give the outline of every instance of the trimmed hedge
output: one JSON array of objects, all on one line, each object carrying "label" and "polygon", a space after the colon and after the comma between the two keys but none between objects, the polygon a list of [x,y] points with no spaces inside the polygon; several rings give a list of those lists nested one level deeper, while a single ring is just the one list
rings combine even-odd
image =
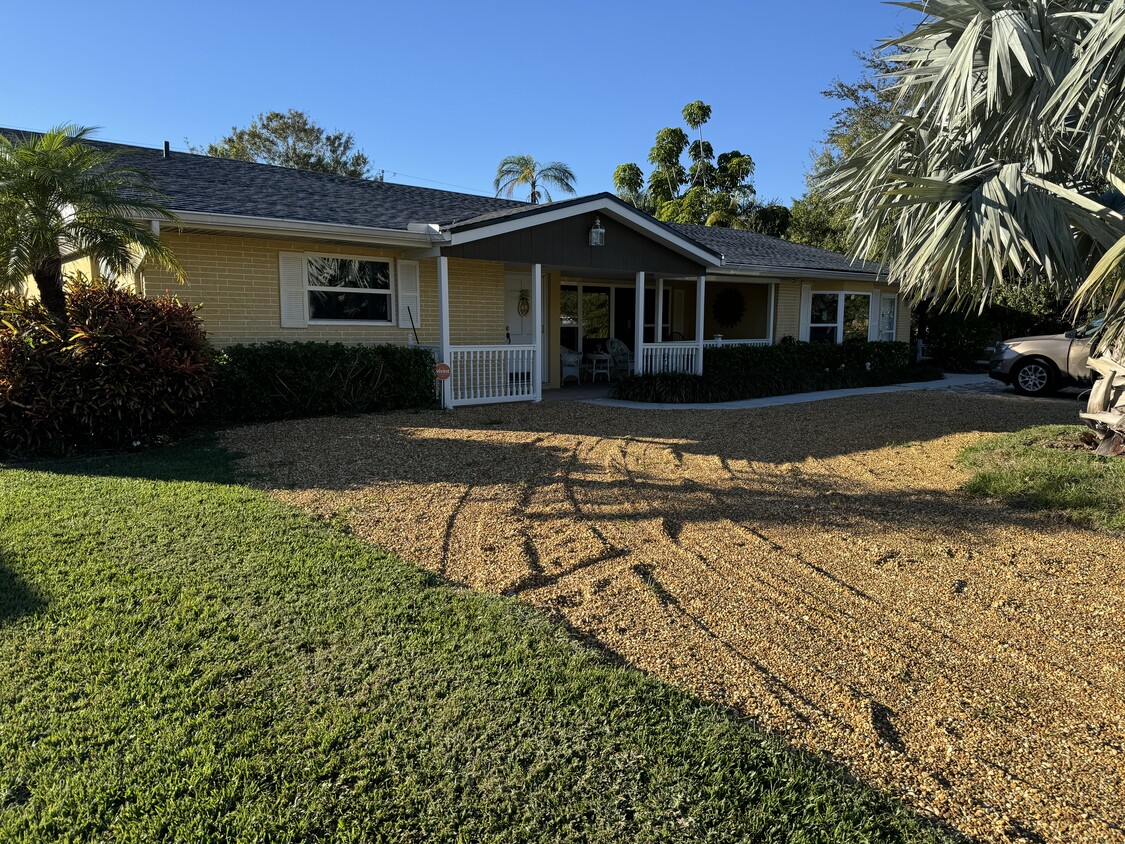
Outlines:
[{"label": "trimmed hedge", "polygon": [[814,391],[884,385],[911,381],[938,380],[942,375],[935,367],[913,365],[910,344],[898,342],[869,342],[849,341],[842,344],[822,343],[785,343],[773,346],[725,346],[704,349],[704,375],[662,374],[625,377],[616,387],[615,396],[624,400],[659,403],[704,403],[730,401]]},{"label": "trimmed hedge", "polygon": [[219,378],[213,405],[213,417],[222,422],[252,422],[323,415],[384,411],[431,406],[435,401],[434,359],[430,350],[420,347],[346,345],[338,343],[276,341],[262,344],[229,346],[216,356]]},{"label": "trimmed hedge", "polygon": [[62,325],[36,301],[12,295],[0,298],[0,455],[58,455],[104,448],[119,449],[149,442],[202,415],[216,376],[202,324],[193,308],[169,297],[151,299],[109,285],[92,283],[80,278],[72,280],[67,289],[67,325]]}]

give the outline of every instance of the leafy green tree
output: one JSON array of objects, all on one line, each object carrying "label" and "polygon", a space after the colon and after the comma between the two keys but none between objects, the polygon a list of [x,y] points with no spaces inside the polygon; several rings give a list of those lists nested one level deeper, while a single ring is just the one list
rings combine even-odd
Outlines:
[{"label": "leafy green tree", "polygon": [[744,228],[757,232],[779,238],[787,238],[791,222],[791,209],[776,199],[765,203],[756,203],[746,218]]},{"label": "leafy green tree", "polygon": [[[232,127],[230,134],[204,148],[188,145],[192,153],[270,164],[304,170],[361,178],[370,177],[370,163],[366,154],[357,148],[353,134],[340,131],[327,132],[302,111],[291,109],[284,113],[276,111],[258,114],[246,128]],[[375,178],[382,181],[381,171]]]},{"label": "leafy green tree", "polygon": [[646,213],[652,213],[652,209],[644,188],[644,173],[636,163],[626,163],[618,166],[615,170],[613,176],[613,183],[618,196]]},{"label": "leafy green tree", "polygon": [[702,126],[709,121],[712,113],[711,107],[700,100],[696,100],[686,105],[681,112],[686,124],[698,133],[699,140],[690,144],[688,151],[692,164],[689,170],[689,177],[693,186],[698,185],[706,189],[708,185],[708,177],[715,168],[711,163],[713,156],[712,146],[703,139]]},{"label": "leafy green tree", "polygon": [[575,195],[576,176],[569,166],[561,162],[551,162],[543,165],[530,155],[512,155],[503,159],[498,166],[493,186],[497,196],[503,194],[511,198],[518,187],[523,186],[529,188],[529,201],[533,204],[538,204],[544,197],[548,203],[553,200],[547,186],[552,186],[566,194]]},{"label": "leafy green tree", "polygon": [[[635,163],[622,164],[613,172],[614,187],[620,197],[663,221],[749,228],[766,218],[753,212],[758,211],[753,184],[754,163],[751,157],[735,149],[715,156],[713,146],[704,138],[702,127],[710,120],[712,108],[698,99],[685,106],[681,114],[685,123],[698,137],[693,141],[683,128],[666,127],[659,130],[646,159],[651,166],[646,185],[643,170]],[[771,221],[776,224],[776,213]]]},{"label": "leafy green tree", "polygon": [[85,144],[95,130],[87,127],[59,126],[43,134],[0,138],[0,283],[20,289],[29,276],[35,281],[43,306],[61,322],[67,321],[63,266],[74,259],[90,257],[114,274],[132,272],[143,259],[161,265],[183,276],[183,270],[172,250],[149,227],[148,220],[174,221],[173,215],[160,203],[163,197],[143,171],[126,165],[121,149]]},{"label": "leafy green tree", "polygon": [[856,203],[850,232],[853,252],[864,256],[884,242],[889,274],[909,296],[976,310],[997,290],[1023,279],[1040,278],[1071,302],[1072,313],[1109,313],[1097,347],[1104,352],[1125,342],[1125,184],[1114,172],[1120,165],[1125,131],[1125,0],[937,0],[903,4],[926,15],[914,30],[886,43],[894,52],[895,91],[905,105],[904,114],[858,146],[823,182],[830,199]]}]

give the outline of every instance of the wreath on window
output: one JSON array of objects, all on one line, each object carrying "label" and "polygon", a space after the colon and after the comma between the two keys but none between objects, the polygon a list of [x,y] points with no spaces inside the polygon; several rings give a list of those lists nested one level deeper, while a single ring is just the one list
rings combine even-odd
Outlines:
[{"label": "wreath on window", "polygon": [[712,313],[715,320],[722,327],[732,327],[740,323],[746,311],[746,303],[742,292],[736,288],[728,286],[721,289],[715,297],[712,304]]}]

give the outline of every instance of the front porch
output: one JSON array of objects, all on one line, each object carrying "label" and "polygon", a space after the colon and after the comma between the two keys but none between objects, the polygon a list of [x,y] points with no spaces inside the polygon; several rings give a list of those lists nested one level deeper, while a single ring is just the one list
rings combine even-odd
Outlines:
[{"label": "front porch", "polygon": [[[626,360],[615,360],[609,376],[630,372],[648,374],[664,372],[701,373],[702,349],[722,345],[767,345],[772,344],[775,302],[774,284],[747,279],[734,282],[709,283],[705,276],[692,279],[646,276],[642,284],[637,278],[630,283],[564,278],[560,287],[559,342],[562,351],[571,350],[585,361],[589,355],[611,352],[618,343],[625,347]],[[588,365],[578,373],[598,376],[597,372],[588,372]]]},{"label": "front porch", "polygon": [[628,374],[702,373],[706,349],[734,345],[767,346],[787,338],[805,341],[842,342],[850,338],[895,339],[900,300],[868,278],[842,270],[813,272],[812,279],[788,269],[724,264],[725,257],[609,195],[499,213],[448,227],[448,240],[417,258],[436,258],[436,308],[440,316],[440,340],[434,353],[451,368],[451,377],[441,385],[444,406],[542,400],[544,390],[571,384],[614,381]]},{"label": "front porch", "polygon": [[[527,268],[505,267],[503,342],[450,343],[441,358],[451,367],[446,406],[542,400],[543,390],[599,383],[607,385],[627,374],[702,373],[704,349],[722,346],[772,344],[776,285],[748,280],[709,285],[705,275],[694,279],[650,277],[641,272],[631,281],[607,278],[585,279],[566,269],[533,265]],[[457,323],[448,327],[452,337]]]},{"label": "front porch", "polygon": [[[544,387],[601,375],[607,380],[632,371],[701,371],[707,269],[722,263],[720,257],[614,198],[607,196],[514,212],[450,228],[450,243],[437,249],[437,285],[440,326],[439,359],[450,366],[450,377],[441,386],[445,406],[514,401],[540,401]],[[489,326],[475,334],[460,329],[453,317]],[[482,277],[490,272],[489,288],[503,297],[481,297]],[[570,350],[564,375],[564,350]],[[502,289],[493,277],[502,274]],[[587,359],[602,358],[587,366]]]}]

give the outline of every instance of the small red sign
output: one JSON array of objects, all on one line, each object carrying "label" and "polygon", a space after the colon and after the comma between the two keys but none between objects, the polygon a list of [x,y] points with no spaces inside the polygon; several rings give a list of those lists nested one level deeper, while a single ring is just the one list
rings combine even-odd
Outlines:
[{"label": "small red sign", "polygon": [[450,379],[451,374],[451,370],[449,365],[445,363],[438,363],[435,368],[435,375],[437,379],[442,381]]}]

